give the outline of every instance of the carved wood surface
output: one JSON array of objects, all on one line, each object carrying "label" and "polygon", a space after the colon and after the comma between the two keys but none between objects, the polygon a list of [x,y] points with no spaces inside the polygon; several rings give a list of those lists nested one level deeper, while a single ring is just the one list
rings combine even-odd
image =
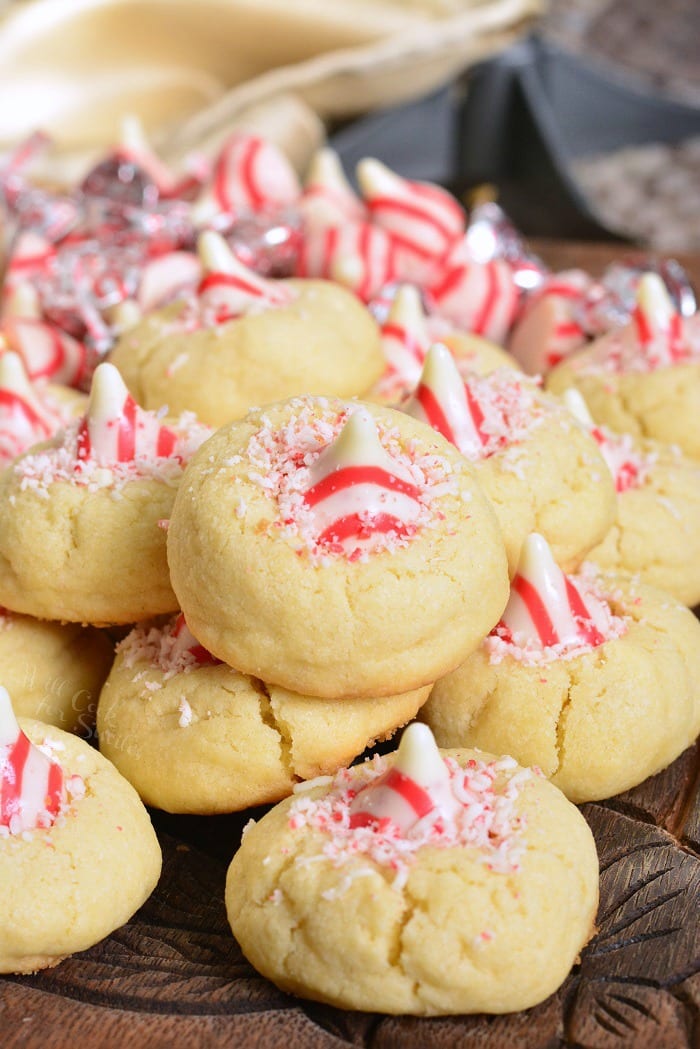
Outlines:
[{"label": "carved wood surface", "polygon": [[[384,1049],[464,1048],[473,1049],[552,1049],[563,1046],[590,1049],[690,1049],[700,1041],[700,925],[697,918],[700,880],[700,753],[697,746],[686,751],[670,768],[623,795],[582,808],[597,840],[601,869],[601,900],[596,933],[560,990],[535,1009],[500,1017],[472,1016],[429,1020],[345,1012],[286,996],[257,974],[244,959],[228,928],[222,899],[226,869],[250,813],[205,819],[152,814],[164,851],[164,872],[155,893],[131,922],[95,947],[34,976],[0,978],[0,1045],[5,1049],[112,1049],[132,1042],[141,1049],[228,1047],[239,1049],[330,1049],[350,1045]],[[596,269],[610,257],[610,249],[582,249],[574,254],[576,263]],[[563,257],[549,245],[545,253],[553,265]]]}]

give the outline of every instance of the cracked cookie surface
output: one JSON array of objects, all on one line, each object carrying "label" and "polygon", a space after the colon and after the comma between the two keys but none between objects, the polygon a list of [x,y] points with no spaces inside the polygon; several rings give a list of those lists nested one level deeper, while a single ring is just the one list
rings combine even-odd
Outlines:
[{"label": "cracked cookie surface", "polygon": [[[117,652],[115,663],[99,697],[97,726],[101,749],[147,803],[171,812],[209,814],[230,812],[285,798],[300,780],[331,773],[357,756],[372,742],[391,736],[396,729],[413,718],[429,693],[430,685],[390,697],[335,701],[295,694],[235,671],[223,663],[203,665],[193,661],[170,674],[144,651],[133,659],[129,653],[136,650],[127,640]],[[151,652],[155,652],[157,627],[149,631]],[[146,630],[136,630],[144,638]]]},{"label": "cracked cookie surface", "polygon": [[[255,967],[284,990],[344,1008],[419,1015],[480,1012],[502,1013],[530,1006],[546,997],[562,982],[592,930],[597,900],[598,865],[592,837],[582,817],[561,793],[539,776],[476,751],[446,752],[463,770],[469,761],[498,768],[494,784],[496,793],[513,788],[499,863],[486,845],[459,843],[444,848],[423,844],[402,862],[404,876],[398,879],[396,866],[357,848],[350,831],[339,849],[337,835],[314,825],[313,806],[327,804],[339,784],[318,786],[280,804],[247,831],[227,873],[226,900],[229,922],[244,952]],[[330,802],[330,824],[342,824],[342,796],[338,807]],[[354,766],[346,775],[361,775],[365,766]]]}]

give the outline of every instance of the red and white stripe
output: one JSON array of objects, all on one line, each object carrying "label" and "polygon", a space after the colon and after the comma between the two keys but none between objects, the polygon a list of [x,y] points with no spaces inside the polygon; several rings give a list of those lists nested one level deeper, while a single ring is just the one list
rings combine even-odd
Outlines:
[{"label": "red and white stripe", "polygon": [[396,275],[396,260],[395,247],[391,237],[384,230],[367,222],[350,222],[340,226],[325,227],[308,231],[301,249],[297,266],[297,276],[329,279],[341,284],[351,290],[366,302],[376,295],[384,285],[394,280]]},{"label": "red and white stripe", "polygon": [[129,393],[117,369],[109,363],[101,363],[96,369],[93,377],[87,413],[79,423],[77,459],[94,461],[104,466],[120,462],[131,462],[138,458],[176,457],[179,438],[176,430],[161,424],[156,414],[140,408]]},{"label": "red and white stripe", "polygon": [[554,560],[550,547],[544,537],[537,533],[530,533],[523,545],[517,570],[512,582],[509,600],[500,622],[494,631],[517,644],[532,642],[545,647],[583,642],[593,647],[604,642],[609,613],[601,600],[588,593],[585,600],[574,580],[563,572]]},{"label": "red and white stripe", "polygon": [[443,436],[469,458],[475,458],[480,455],[486,440],[482,427],[484,416],[482,409],[473,391],[460,374],[451,352],[442,343],[432,345],[427,354],[419,382],[412,396],[401,409],[408,414],[426,423]]},{"label": "red and white stripe", "polygon": [[439,278],[429,289],[440,312],[462,330],[480,335],[500,344],[504,344],[517,312],[519,303],[519,291],[514,281],[512,268],[506,260],[498,258],[485,263],[475,262],[467,256],[465,242],[461,241],[445,261]]},{"label": "red and white stripe", "polygon": [[236,217],[247,214],[265,214],[296,204],[301,194],[301,188],[297,175],[285,155],[272,143],[258,136],[237,131],[226,140],[214,164],[211,180],[192,207],[192,218],[196,224],[202,226],[223,213]]},{"label": "red and white stripe", "polygon": [[56,383],[72,386],[79,386],[85,375],[87,366],[87,353],[84,345],[62,330],[42,320],[18,316],[5,316],[2,327],[8,346],[21,357],[31,381],[46,379]]},{"label": "red and white stripe", "polygon": [[220,663],[221,661],[200,644],[190,631],[186,623],[184,614],[180,613],[176,619],[171,634],[175,640],[171,652],[171,659],[176,661],[187,653],[192,656],[198,665],[215,665]]},{"label": "red and white stripe", "polygon": [[20,727],[15,717],[7,690],[0,685],[0,825],[14,834],[49,826],[60,810],[66,796],[63,770],[32,743]]},{"label": "red and white stripe", "polygon": [[637,291],[637,300],[632,316],[632,324],[637,342],[643,353],[658,360],[658,364],[672,364],[683,360],[689,355],[682,318],[675,308],[662,279],[656,273],[645,273],[640,279]]},{"label": "red and white stripe", "polygon": [[408,180],[395,173],[377,160],[369,158],[360,162],[357,168],[358,182],[372,222],[390,234],[396,245],[398,270],[400,279],[424,284],[434,277],[436,264],[440,262],[465,233],[466,219],[463,209],[449,192],[433,184]]},{"label": "red and white stripe", "polygon": [[347,222],[363,221],[367,219],[367,212],[365,206],[353,190],[344,173],[339,157],[332,149],[325,147],[317,152],[312,159],[306,176],[303,193],[299,203],[306,229],[318,229],[341,225]]},{"label": "red and white stripe", "polygon": [[18,234],[13,243],[9,257],[4,282],[4,295],[12,293],[18,284],[29,280],[37,274],[46,274],[56,256],[56,249],[47,238],[31,230],[23,230]]},{"label": "red and white stripe", "polygon": [[65,420],[59,415],[49,410],[33,388],[20,357],[9,350],[0,356],[0,467],[4,465],[32,445],[54,434]]},{"label": "red and white stripe", "polygon": [[639,487],[644,481],[649,471],[650,459],[634,443],[633,437],[629,434],[618,434],[602,426],[596,425],[579,390],[572,387],[563,392],[562,398],[567,408],[594,438],[613,477],[617,494],[632,488]]},{"label": "red and white stripe", "polygon": [[373,417],[364,409],[357,407],[333,442],[327,446],[310,468],[310,483],[303,494],[304,502],[312,511],[319,544],[346,551],[372,548],[375,535],[392,533],[399,538],[414,534],[415,523],[421,509],[420,492],[406,468],[394,460],[381,444]]},{"label": "red and white stripe", "polygon": [[381,345],[387,364],[387,371],[383,381],[386,386],[400,389],[412,386],[418,381],[430,340],[420,292],[414,285],[401,285],[397,290],[391,303],[387,317],[380,330]]},{"label": "red and white stripe", "polygon": [[195,291],[201,279],[202,273],[201,261],[196,253],[185,251],[173,251],[149,260],[145,265],[141,273],[137,294],[137,302],[142,312],[146,313],[156,309],[176,299],[180,294]]},{"label": "red and white stripe", "polygon": [[206,323],[220,324],[254,310],[260,310],[285,306],[293,300],[294,294],[289,285],[264,278],[248,268],[235,256],[221,236],[213,231],[206,231],[200,235],[198,242],[198,254],[203,273],[197,290],[201,314]]},{"label": "red and white stripe", "polygon": [[582,270],[574,270],[561,273],[547,279],[537,292],[527,303],[510,336],[508,348],[528,374],[545,373],[566,356],[587,341],[587,335],[579,320],[588,292],[593,284],[592,278]]},{"label": "red and white stripe", "polygon": [[460,806],[452,791],[450,775],[428,726],[415,721],[404,730],[392,767],[357,793],[350,804],[349,828],[372,827],[381,831],[391,824],[404,834],[428,816],[450,818]]}]

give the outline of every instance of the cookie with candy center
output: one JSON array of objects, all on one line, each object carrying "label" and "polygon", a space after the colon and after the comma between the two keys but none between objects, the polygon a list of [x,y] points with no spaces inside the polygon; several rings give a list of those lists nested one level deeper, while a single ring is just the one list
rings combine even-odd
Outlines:
[{"label": "cookie with candy center", "polygon": [[7,691],[0,687],[0,882],[11,905],[3,907],[0,923],[0,973],[27,973],[55,965],[68,955],[89,948],[126,922],[147,898],[157,882],[161,867],[161,851],[146,811],[132,787],[116,771],[111,764],[85,742],[54,727],[30,720],[16,721]]},{"label": "cookie with candy center", "polygon": [[483,488],[494,507],[505,539],[511,573],[515,571],[522,543],[530,532],[538,529],[552,545],[558,560],[568,567],[577,566],[589,550],[605,536],[615,519],[615,495],[611,477],[597,444],[556,399],[542,391],[535,380],[503,367],[485,376],[473,374],[461,375],[448,349],[437,343],[427,354],[419,383],[411,396],[402,405],[402,410],[424,421],[451,442],[469,459]]},{"label": "cookie with candy center", "polygon": [[461,667],[437,682],[421,714],[442,746],[475,746],[511,754],[524,764],[536,764],[574,802],[602,799],[629,789],[670,764],[695,738],[700,728],[700,624],[690,611],[663,592],[621,576],[588,572],[568,576],[557,566],[543,537],[533,535],[527,540],[506,609],[499,624]]},{"label": "cookie with candy center", "polygon": [[58,433],[51,441],[35,446],[16,460],[0,477],[0,603],[10,609],[41,618],[93,624],[128,623],[178,608],[168,576],[163,522],[167,520],[186,461],[211,431],[187,415],[168,423],[161,415],[143,410],[129,394],[114,366],[105,363],[96,368],[87,413]]},{"label": "cookie with candy center", "polygon": [[548,373],[547,387],[558,394],[573,386],[580,391],[594,420],[616,431],[678,445],[685,454],[694,459],[700,458],[700,429],[696,423],[700,413],[700,315],[682,317],[675,309],[662,281],[656,274],[647,273],[640,280],[637,293],[637,304],[629,323],[602,336],[584,349],[573,353]]},{"label": "cookie with candy center", "polygon": [[192,636],[181,614],[165,623],[137,626],[117,647],[115,662],[100,695],[97,726],[101,750],[137,790],[146,803],[169,811],[205,814],[237,811],[253,805],[275,802],[289,795],[298,781],[335,772],[377,740],[390,737],[397,728],[413,718],[431,690],[429,684],[402,695],[335,701],[297,694],[236,671],[214,657]]},{"label": "cookie with candy center", "polygon": [[209,231],[201,236],[198,247],[204,273],[195,293],[150,314],[124,334],[109,358],[119,370],[134,397],[145,407],[153,410],[167,403],[171,412],[194,411],[201,420],[216,427],[244,415],[250,407],[303,393],[351,396],[363,394],[381,374],[383,363],[377,326],[369,313],[350,292],[325,280],[273,280],[262,277],[238,261],[220,236]]},{"label": "cookie with candy center", "polygon": [[517,1011],[542,1001],[561,984],[593,929],[598,890],[598,866],[593,838],[581,814],[541,775],[518,766],[514,760],[471,750],[438,751],[427,727],[415,723],[405,730],[396,753],[339,772],[332,780],[306,786],[247,829],[227,874],[226,901],[229,923],[245,955],[258,970],[285,991],[343,1008],[414,1015]]},{"label": "cookie with candy center", "polygon": [[177,498],[168,531],[168,555],[173,585],[191,630],[210,651],[240,671],[300,693],[333,698],[396,694],[430,682],[438,667],[459,659],[458,649],[473,646],[501,613],[507,588],[505,554],[496,519],[463,457],[427,427],[395,411],[323,398],[298,398],[249,413],[246,419],[219,430],[195,458]]}]

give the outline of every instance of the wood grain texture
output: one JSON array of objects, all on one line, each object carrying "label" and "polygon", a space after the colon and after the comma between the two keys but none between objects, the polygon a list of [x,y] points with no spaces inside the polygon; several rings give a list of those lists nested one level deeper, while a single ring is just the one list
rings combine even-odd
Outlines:
[{"label": "wood grain texture", "polygon": [[[95,947],[35,976],[0,978],[0,1044],[3,1049],[109,1049],[132,1043],[143,1049],[234,1047],[238,1049],[335,1049],[344,1045],[381,1049],[502,1049],[575,1049],[692,1049],[700,1040],[700,942],[698,900],[700,885],[700,764],[697,747],[690,748],[669,768],[624,795],[582,808],[597,841],[601,865],[601,900],[596,933],[560,990],[536,1008],[504,1017],[453,1017],[431,1020],[346,1012],[291,998],[257,975],[244,959],[226,924],[223,896],[226,869],[250,813],[209,819],[152,814],[164,851],[164,872],[156,892],[131,922]],[[596,271],[610,258],[610,248],[536,245],[552,266],[581,265]],[[700,259],[690,266],[700,284]]]}]

